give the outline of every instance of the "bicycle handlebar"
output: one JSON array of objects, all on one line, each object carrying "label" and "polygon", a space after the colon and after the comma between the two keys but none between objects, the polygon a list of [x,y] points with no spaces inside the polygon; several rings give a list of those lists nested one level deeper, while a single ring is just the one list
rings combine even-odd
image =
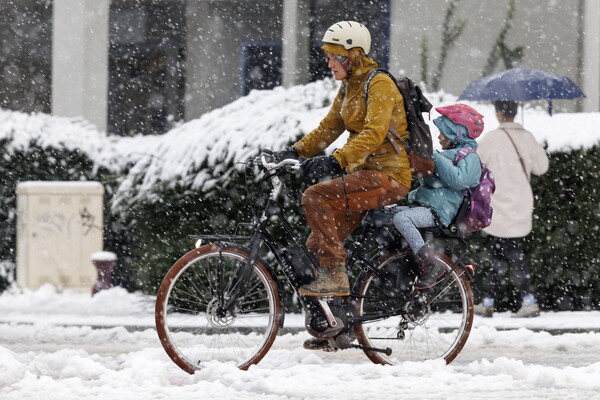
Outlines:
[{"label": "bicycle handlebar", "polygon": [[281,161],[278,163],[272,163],[267,161],[265,156],[261,154],[260,159],[262,164],[267,170],[278,169],[290,164],[292,169],[299,169],[300,162],[298,160],[290,158],[291,159],[285,159]]}]

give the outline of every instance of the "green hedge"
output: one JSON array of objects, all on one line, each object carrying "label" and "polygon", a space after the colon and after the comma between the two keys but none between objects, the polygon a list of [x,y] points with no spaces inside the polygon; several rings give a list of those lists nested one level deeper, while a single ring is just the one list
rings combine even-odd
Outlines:
[{"label": "green hedge", "polygon": [[[260,211],[259,205],[264,203],[267,192],[253,181],[246,182],[244,171],[236,171],[226,184],[206,192],[196,192],[180,186],[163,190],[159,196],[160,200],[152,202],[144,201],[137,202],[120,211],[121,224],[128,226],[128,235],[130,239],[130,254],[131,260],[124,268],[132,288],[139,289],[152,294],[156,292],[164,275],[177,259],[194,248],[195,242],[189,235],[202,234],[221,234],[234,233],[238,222],[251,222]],[[302,217],[298,216],[300,195],[305,185],[299,177],[291,176],[286,179],[287,185],[284,206],[292,217],[289,221],[304,235],[309,234]]]},{"label": "green hedge", "polygon": [[[599,147],[593,149],[551,154],[551,169],[542,177],[532,179],[536,201],[534,229],[525,241],[524,246],[532,274],[532,281],[542,306],[547,309],[600,309],[600,292],[597,279],[599,263],[600,245],[595,239],[600,227],[600,208],[598,168],[600,164]],[[129,209],[130,233],[134,238],[131,249],[132,262],[128,265],[127,274],[134,278],[135,286],[151,293],[155,291],[168,267],[194,245],[187,235],[202,232],[232,232],[236,221],[249,220],[252,212],[244,202],[246,198],[242,174],[237,172],[225,187],[206,193],[196,193],[183,188],[165,190],[160,196],[162,200],[151,203],[139,202]],[[489,266],[488,257],[491,238],[481,233],[469,236],[469,257],[481,272]],[[300,195],[305,185],[301,180],[293,180],[288,205],[297,217],[293,222],[306,233],[299,203]],[[508,281],[498,302],[499,309],[516,309],[519,300],[514,287]],[[478,273],[473,283],[477,297],[480,297],[481,278],[483,274]],[[256,188],[249,184],[251,198],[257,194]]]},{"label": "green hedge", "polygon": [[[120,207],[111,207],[112,195],[121,176],[114,176],[104,169],[95,167],[92,161],[82,152],[41,146],[35,142],[30,143],[27,150],[10,150],[7,140],[0,140],[0,203],[0,231],[4,239],[0,247],[0,260],[10,263],[15,261],[15,189],[18,182],[28,180],[99,180],[105,185],[105,249],[117,253],[119,260],[114,276],[115,282],[129,289],[154,293],[167,270],[177,259],[195,245],[188,234],[233,232],[236,222],[250,220],[254,211],[252,207],[261,202],[256,198],[261,191],[254,182],[245,183],[243,171],[236,171],[227,183],[206,192],[198,192],[182,186],[171,188],[156,188],[153,201],[140,201]],[[600,244],[596,239],[600,229],[600,180],[597,172],[600,161],[600,147],[552,154],[550,171],[542,177],[532,179],[536,201],[534,229],[524,243],[532,275],[532,282],[537,292],[542,307],[548,309],[600,309],[600,285],[597,278],[600,264]],[[300,196],[307,183],[296,177],[291,177],[285,206],[296,216],[290,220],[304,235],[308,231],[301,212]],[[469,237],[469,256],[480,272],[487,268],[491,239],[480,232]],[[498,304],[499,309],[515,309],[518,304],[515,288],[508,283],[503,288]],[[477,274],[473,284],[479,298],[482,273]],[[0,277],[0,292],[7,284],[6,278]]]}]

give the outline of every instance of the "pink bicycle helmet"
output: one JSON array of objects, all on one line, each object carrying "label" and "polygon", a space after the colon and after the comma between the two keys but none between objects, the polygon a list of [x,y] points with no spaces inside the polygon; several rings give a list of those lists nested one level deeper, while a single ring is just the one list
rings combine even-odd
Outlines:
[{"label": "pink bicycle helmet", "polygon": [[475,139],[480,136],[484,128],[483,116],[470,106],[463,104],[456,104],[448,106],[435,108],[440,114],[450,119],[454,124],[463,126],[467,129],[469,138]]}]

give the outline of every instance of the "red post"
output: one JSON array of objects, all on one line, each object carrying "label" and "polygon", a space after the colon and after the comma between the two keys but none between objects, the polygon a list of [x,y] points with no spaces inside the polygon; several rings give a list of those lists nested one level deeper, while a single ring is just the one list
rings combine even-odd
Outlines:
[{"label": "red post", "polygon": [[97,281],[92,289],[92,295],[94,295],[101,290],[107,289],[113,286],[112,279],[112,272],[116,264],[117,258],[115,253],[104,251],[102,252],[97,252],[92,254],[91,259],[97,270]]}]

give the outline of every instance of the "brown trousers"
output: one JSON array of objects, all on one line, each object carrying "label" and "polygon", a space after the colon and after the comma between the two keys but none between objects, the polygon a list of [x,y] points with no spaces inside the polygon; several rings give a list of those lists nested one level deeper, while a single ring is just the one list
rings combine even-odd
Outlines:
[{"label": "brown trousers", "polygon": [[358,225],[368,210],[392,204],[405,197],[408,193],[409,189],[384,173],[376,170],[361,170],[342,177],[322,182],[309,187],[303,194],[302,203],[306,218],[312,231],[306,242],[307,248],[316,255],[322,268],[337,268],[345,264],[346,252],[343,246],[343,242]]}]

